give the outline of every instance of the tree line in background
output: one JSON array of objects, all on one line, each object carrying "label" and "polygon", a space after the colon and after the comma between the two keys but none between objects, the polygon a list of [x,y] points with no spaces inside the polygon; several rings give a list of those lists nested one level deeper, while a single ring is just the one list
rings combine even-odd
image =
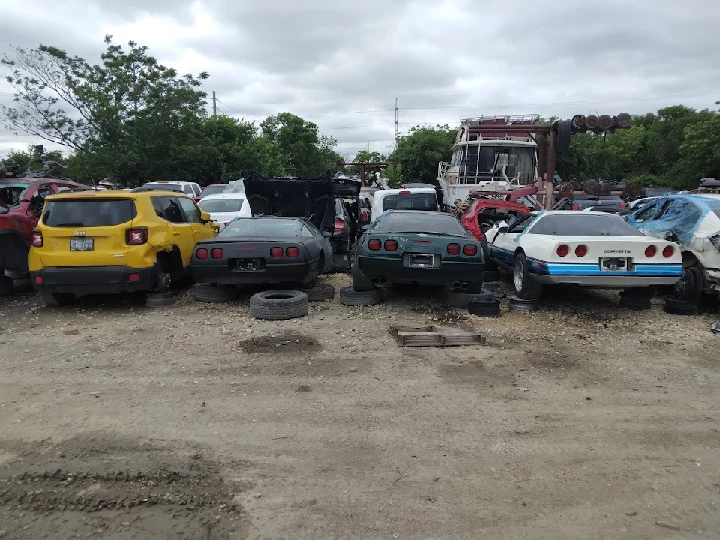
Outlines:
[{"label": "tree line in background", "polygon": [[[108,177],[125,186],[134,186],[150,180],[192,180],[204,184],[232,181],[253,172],[266,176],[291,175],[311,177],[338,170],[337,140],[320,135],[317,125],[287,112],[268,117],[260,125],[224,116],[207,117],[206,94],[197,88],[209,74],[183,75],[157,62],[144,47],[130,41],[127,50],[112,44],[112,36],[105,36],[106,49],[98,66],[51,46],[40,45],[37,49],[15,49],[0,60],[9,71],[7,80],[15,89],[14,106],[0,108],[5,125],[15,131],[66,147],[70,154],[66,159],[58,151],[46,158],[68,163],[65,176],[87,184]],[[633,127],[603,136],[592,134],[573,135],[570,148],[559,154],[557,169],[563,180],[598,178],[682,188],[695,188],[701,177],[720,177],[720,113],[710,110],[696,110],[680,105],[633,118]],[[391,162],[384,175],[393,187],[405,182],[435,183],[439,161],[450,161],[456,129],[446,126],[416,126],[397,140],[395,150],[389,155],[362,150],[355,157],[356,162]],[[32,157],[28,154],[13,151],[7,160],[19,162]],[[348,166],[345,172],[352,175],[360,171]]]}]

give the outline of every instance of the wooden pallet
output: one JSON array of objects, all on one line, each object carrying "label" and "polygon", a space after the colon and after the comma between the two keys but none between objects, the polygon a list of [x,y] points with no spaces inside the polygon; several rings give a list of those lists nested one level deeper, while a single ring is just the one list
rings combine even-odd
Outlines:
[{"label": "wooden pallet", "polygon": [[410,326],[390,325],[390,334],[393,335],[400,346],[417,347],[442,347],[472,345],[484,345],[486,342],[486,337],[473,331],[470,327],[449,329],[436,326]]}]

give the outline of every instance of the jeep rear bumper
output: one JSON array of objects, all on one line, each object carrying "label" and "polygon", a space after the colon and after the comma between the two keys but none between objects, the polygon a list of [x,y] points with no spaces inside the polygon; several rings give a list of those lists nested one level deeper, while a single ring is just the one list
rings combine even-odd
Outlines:
[{"label": "jeep rear bumper", "polygon": [[154,267],[141,269],[124,266],[94,266],[92,267],[47,267],[39,271],[31,272],[31,282],[36,289],[41,289],[51,293],[67,293],[79,295],[131,292],[150,290],[156,286],[158,274]]}]

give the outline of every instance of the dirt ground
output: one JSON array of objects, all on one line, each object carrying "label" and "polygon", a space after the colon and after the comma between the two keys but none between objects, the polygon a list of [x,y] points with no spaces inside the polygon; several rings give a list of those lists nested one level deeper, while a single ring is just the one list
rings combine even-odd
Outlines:
[{"label": "dirt ground", "polygon": [[[184,294],[174,307],[151,309],[130,301],[92,300],[67,308],[41,308],[29,292],[0,300],[0,539],[226,539],[435,538],[550,539],[720,539],[720,338],[708,330],[716,315],[685,317],[664,314],[659,299],[650,312],[636,313],[617,307],[617,293],[557,290],[536,313],[508,312],[505,300],[501,318],[479,318],[445,305],[439,292],[402,289],[380,306],[348,309],[336,300],[311,304],[310,316],[282,323],[253,320],[248,314],[248,296],[227,305],[200,304]],[[486,346],[447,348],[401,348],[387,332],[392,323],[451,325],[466,321],[488,336]],[[337,274],[325,279],[340,288],[349,278]]]}]

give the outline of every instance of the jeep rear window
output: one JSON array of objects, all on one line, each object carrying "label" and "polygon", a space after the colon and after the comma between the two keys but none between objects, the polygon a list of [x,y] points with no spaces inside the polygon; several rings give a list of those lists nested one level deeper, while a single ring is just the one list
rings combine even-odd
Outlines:
[{"label": "jeep rear window", "polygon": [[43,217],[43,224],[52,227],[92,227],[113,226],[128,222],[137,216],[134,201],[129,199],[96,199],[94,200],[69,200],[47,201]]},{"label": "jeep rear window", "polygon": [[432,211],[437,210],[437,201],[436,194],[432,193],[414,193],[416,194],[394,195],[389,195],[383,198],[383,210],[395,209],[414,210],[423,210]]}]

